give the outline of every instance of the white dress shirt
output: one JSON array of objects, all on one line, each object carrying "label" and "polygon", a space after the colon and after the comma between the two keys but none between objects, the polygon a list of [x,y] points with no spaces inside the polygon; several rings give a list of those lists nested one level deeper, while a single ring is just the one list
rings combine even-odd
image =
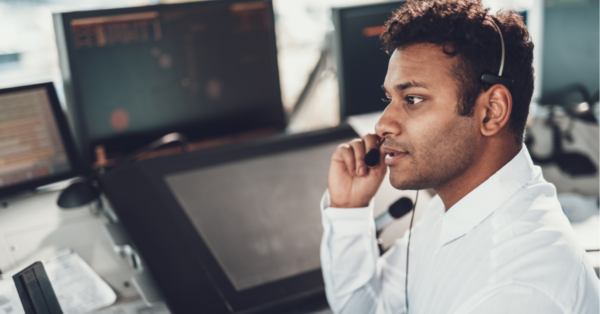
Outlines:
[{"label": "white dress shirt", "polygon": [[[573,231],[557,200],[555,187],[544,180],[540,168],[533,165],[528,150],[524,147],[513,159],[486,181],[468,194],[446,212],[444,205],[438,195],[432,199],[411,237],[408,286],[409,312],[430,314],[469,313],[493,314],[517,313],[521,314],[588,313],[600,313],[599,281],[584,250],[577,241]],[[360,313],[406,313],[405,300],[405,275],[407,235],[400,239],[380,258],[376,242],[372,201],[369,207],[348,209],[330,208],[329,193],[326,192],[321,203],[324,232],[321,247],[321,260],[328,301],[334,313]]]}]

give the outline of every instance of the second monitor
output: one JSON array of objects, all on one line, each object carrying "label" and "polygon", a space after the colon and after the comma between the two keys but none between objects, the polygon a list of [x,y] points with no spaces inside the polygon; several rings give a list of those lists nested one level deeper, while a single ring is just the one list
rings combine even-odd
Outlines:
[{"label": "second monitor", "polygon": [[319,203],[327,186],[327,174],[332,154],[339,143],[346,142],[358,135],[349,127],[344,125],[340,127],[299,134],[275,136],[233,145],[226,145],[209,149],[142,161],[116,167],[100,176],[106,195],[145,262],[145,268],[151,272],[163,293],[172,313],[194,313],[202,310],[206,313],[260,313],[267,308],[291,307],[293,303],[323,296],[324,287],[319,256],[321,239],[323,230]]},{"label": "second monitor", "polygon": [[0,89],[0,198],[34,189],[38,187],[74,177],[79,174],[79,164],[69,129],[52,83],[37,84],[4,89]]},{"label": "second monitor", "polygon": [[285,125],[279,84],[272,5],[269,1],[208,1],[194,3],[63,13],[54,14],[55,26],[67,101],[74,124],[80,151],[88,165],[95,145],[103,144],[108,152],[130,152],[167,133],[182,132],[193,140],[238,133],[254,129],[270,128],[281,131]]},{"label": "second monitor", "polygon": [[382,3],[345,7],[333,8],[332,13],[335,30],[335,41],[340,101],[340,117],[342,121],[349,116],[384,110],[388,105],[380,100],[384,95],[381,88],[386,76],[389,57],[382,49],[379,37],[383,32],[385,22],[392,16],[392,12],[402,6],[405,1],[392,1]]}]

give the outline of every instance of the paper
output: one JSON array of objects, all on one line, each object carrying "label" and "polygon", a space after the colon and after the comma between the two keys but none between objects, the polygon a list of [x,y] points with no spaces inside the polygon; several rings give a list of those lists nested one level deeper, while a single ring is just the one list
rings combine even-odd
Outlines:
[{"label": "paper", "polygon": [[107,283],[103,281],[95,271],[76,253],[66,249],[54,257],[49,259],[43,260],[44,266],[64,314],[78,314],[87,313],[110,305],[114,303],[116,299],[116,295]]},{"label": "paper", "polygon": [[[60,252],[54,257],[42,260],[45,269],[64,314],[81,314],[90,312],[110,305],[114,303],[116,299],[116,295],[112,289],[92,269],[78,254],[68,249]],[[8,275],[2,280],[0,280],[0,314],[23,314],[25,313],[13,280],[12,275]],[[21,267],[13,273],[15,273],[25,267]]]},{"label": "paper", "polygon": [[171,314],[165,304],[160,304],[152,307],[148,307],[140,298],[138,300],[120,303],[114,305],[106,309],[100,310],[94,314]]},{"label": "paper", "polygon": [[23,314],[25,313],[23,308],[14,283],[12,277],[8,277],[0,281],[0,313],[5,314]]}]

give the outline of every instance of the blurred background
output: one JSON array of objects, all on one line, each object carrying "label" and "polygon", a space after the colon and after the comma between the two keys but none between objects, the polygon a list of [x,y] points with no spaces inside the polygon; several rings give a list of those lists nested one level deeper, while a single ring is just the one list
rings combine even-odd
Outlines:
[{"label": "blurred background", "polygon": [[[187,1],[163,0],[76,0],[1,0],[0,8],[0,87],[15,86],[33,82],[52,80],[57,87],[62,103],[64,103],[52,14],[58,12],[150,5],[164,3],[178,3]],[[276,38],[282,99],[284,107],[289,116],[296,106],[310,76],[319,62],[322,51],[332,44],[325,37],[334,30],[331,8],[336,7],[383,2],[379,0],[274,0],[273,4],[275,12]],[[527,13],[527,24],[536,47],[536,87],[532,112],[536,113],[542,90],[541,81],[545,74],[542,72],[544,39],[544,30],[551,27],[553,36],[547,39],[556,43],[550,45],[545,53],[560,54],[558,58],[551,56],[552,62],[564,59],[564,64],[555,63],[553,67],[544,66],[554,72],[547,75],[560,75],[563,67],[568,67],[580,61],[579,54],[587,61],[597,50],[595,43],[578,43],[591,32],[596,32],[587,20],[573,19],[566,15],[551,18],[551,24],[544,25],[544,13],[546,8],[554,8],[550,13],[588,6],[590,0],[484,0],[484,4],[493,12],[501,9]],[[312,92],[307,107],[293,117],[288,128],[293,131],[302,131],[337,125],[339,121],[338,96],[335,60],[331,60],[326,68],[319,73],[318,83]],[[580,21],[579,25],[571,25],[573,20]]]},{"label": "blurred background", "polygon": [[[49,0],[45,1],[25,0],[1,0],[0,8],[0,87],[12,86],[39,81],[53,80],[60,90],[61,82],[56,43],[51,12],[73,11],[172,3],[184,1],[126,0]],[[316,65],[325,43],[326,34],[333,31],[333,23],[331,17],[331,7],[382,2],[378,0],[274,0],[274,4],[280,77],[283,103],[287,111],[291,111],[298,99],[312,71]],[[534,9],[534,1],[486,0],[485,4],[496,10],[501,8],[521,11]],[[331,84],[325,80],[322,84],[328,85],[316,98],[315,107],[330,107],[335,108],[337,83]],[[323,109],[326,114],[305,128],[315,128],[334,125],[338,123],[336,112]],[[335,73],[331,72],[329,80],[334,80]]]},{"label": "blurred background", "polygon": [[[172,0],[81,0],[77,1],[63,0],[1,0],[0,6],[0,86],[11,86],[39,81],[53,80],[60,90],[61,83],[52,13],[59,12],[151,5],[155,4],[189,2]],[[331,33],[334,27],[331,16],[331,8],[336,7],[383,2],[379,0],[273,0],[275,17],[279,66],[283,103],[286,110],[291,111],[298,100],[311,72],[318,62],[321,52],[326,44],[326,34]],[[588,5],[589,0],[486,0],[482,2],[494,12],[501,9],[527,13],[528,25],[533,40],[536,45],[536,72],[538,81],[543,77],[541,71],[542,65],[541,48],[543,44],[544,8],[557,8],[549,13],[567,10]],[[560,19],[571,21],[566,15],[546,26],[557,36],[549,39],[561,43],[566,47],[554,53],[562,54],[567,66],[578,59],[576,54],[593,54],[589,47],[594,47],[594,43],[577,43],[581,38],[586,38],[586,34],[572,34],[571,29],[577,29],[583,33],[594,31],[587,29],[586,20],[580,20],[580,25],[562,25]],[[336,112],[322,111],[328,113],[307,127],[312,128],[335,125],[339,120],[335,118]],[[335,103],[337,100],[330,88],[322,88],[328,91],[316,96],[315,107],[327,107],[327,103]],[[556,64],[553,76],[561,72],[560,65]],[[537,97],[541,91],[536,89]]]}]

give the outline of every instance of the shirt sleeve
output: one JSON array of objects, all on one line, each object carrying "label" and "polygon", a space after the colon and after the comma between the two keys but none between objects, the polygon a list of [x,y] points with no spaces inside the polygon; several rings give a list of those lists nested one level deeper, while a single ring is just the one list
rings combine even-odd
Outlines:
[{"label": "shirt sleeve", "polygon": [[373,215],[373,200],[368,207],[360,208],[330,208],[330,197],[327,190],[321,200],[322,219],[324,232],[321,244],[321,260],[327,298],[333,312],[338,314],[369,313],[377,314],[396,313],[406,313],[404,292],[406,235],[380,258],[375,236],[375,227]]}]

